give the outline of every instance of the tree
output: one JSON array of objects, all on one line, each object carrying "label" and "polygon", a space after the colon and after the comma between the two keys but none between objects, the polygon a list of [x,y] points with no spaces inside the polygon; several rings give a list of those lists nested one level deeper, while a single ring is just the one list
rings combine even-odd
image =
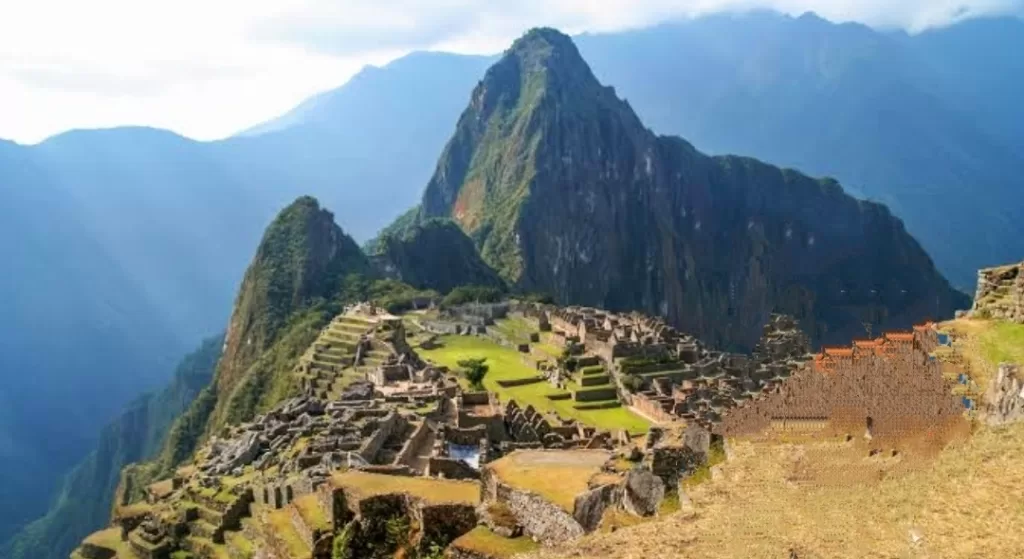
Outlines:
[{"label": "tree", "polygon": [[483,390],[483,380],[490,368],[486,363],[486,358],[472,358],[458,361],[458,365],[463,369],[463,373],[466,378],[474,389]]}]

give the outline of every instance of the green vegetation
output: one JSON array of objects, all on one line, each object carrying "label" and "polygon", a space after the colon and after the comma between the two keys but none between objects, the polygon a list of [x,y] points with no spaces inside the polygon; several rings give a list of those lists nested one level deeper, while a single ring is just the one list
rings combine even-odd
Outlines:
[{"label": "green vegetation", "polygon": [[418,349],[423,358],[454,369],[458,367],[459,361],[475,358],[486,358],[491,367],[483,382],[484,389],[498,393],[502,399],[514,398],[521,406],[532,405],[538,410],[556,413],[565,418],[575,418],[589,425],[604,429],[625,429],[632,433],[644,433],[649,426],[648,422],[625,408],[593,410],[575,410],[572,401],[551,401],[546,396],[557,391],[548,382],[541,382],[510,388],[503,388],[498,385],[499,380],[519,379],[537,376],[537,371],[523,363],[520,352],[501,346],[485,338],[466,336],[444,336],[439,339],[441,346],[432,350]]},{"label": "green vegetation", "polygon": [[1001,321],[994,322],[986,329],[978,334],[978,340],[983,357],[994,366],[1002,362],[1024,364],[1024,325]]},{"label": "green vegetation", "polygon": [[69,473],[55,501],[45,515],[25,527],[10,543],[10,548],[0,549],[0,556],[21,559],[64,557],[90,532],[99,528],[109,521],[115,490],[120,483],[129,496],[136,500],[141,498],[144,487],[157,479],[155,468],[125,468],[132,462],[150,458],[160,451],[165,438],[172,429],[182,429],[175,420],[191,402],[205,399],[211,392],[206,386],[213,377],[216,363],[220,355],[223,337],[218,336],[206,340],[194,351],[182,359],[167,387],[160,391],[140,397],[102,431],[97,448]]},{"label": "green vegetation", "polygon": [[536,332],[536,328],[532,325],[525,318],[519,317],[510,317],[495,321],[495,329],[513,343],[519,344],[524,343],[529,343],[529,338],[531,334]]},{"label": "green vegetation", "polygon": [[295,376],[291,374],[299,358],[315,340],[322,329],[340,309],[340,304],[329,305],[321,302],[310,308],[299,311],[291,316],[281,336],[250,366],[242,380],[235,388],[226,404],[226,415],[222,418],[217,418],[214,427],[247,421],[257,414],[266,411],[283,400],[298,394],[299,386]]},{"label": "green vegetation", "polygon": [[354,528],[355,524],[351,522],[335,534],[332,545],[332,559],[352,559],[351,552],[349,546]]},{"label": "green vegetation", "polygon": [[688,489],[705,482],[711,479],[711,468],[725,461],[726,457],[723,443],[720,440],[710,445],[708,455],[708,461],[691,474],[681,481],[681,487]]},{"label": "green vegetation", "polygon": [[507,455],[493,462],[488,465],[502,481],[513,487],[534,492],[571,513],[577,496],[588,490],[591,478],[599,473],[611,454],[601,450],[573,450],[553,454],[542,451],[522,451]]},{"label": "green vegetation", "polygon": [[503,290],[495,287],[472,285],[456,287],[447,294],[442,301],[442,306],[447,307],[455,306],[467,303],[488,303],[497,302],[501,300],[503,296]]},{"label": "green vegetation", "polygon": [[298,534],[292,522],[287,508],[270,511],[266,516],[267,521],[273,532],[274,536],[282,541],[290,557],[296,558],[309,556],[310,551],[307,545]]},{"label": "green vegetation", "polygon": [[486,358],[473,358],[458,361],[458,365],[463,369],[463,375],[469,383],[471,387],[477,390],[484,390],[483,381],[488,371],[489,367],[486,363]]},{"label": "green vegetation", "polygon": [[477,552],[489,557],[508,558],[519,555],[529,553],[538,549],[539,545],[527,537],[520,537],[512,539],[499,536],[483,526],[479,526],[456,540],[453,545],[459,548]]},{"label": "green vegetation", "polygon": [[434,218],[410,226],[406,224],[401,231],[382,235],[376,243],[376,257],[398,271],[402,280],[418,288],[435,290],[445,294],[459,286],[474,285],[504,290],[504,282],[495,271],[482,261],[472,242],[455,223],[447,219]]},{"label": "green vegetation", "polygon": [[400,281],[388,279],[376,279],[370,276],[359,274],[351,274],[343,278],[340,299],[345,302],[351,302],[368,300],[396,315],[411,310],[421,301],[436,301],[441,297],[436,291],[416,289]]}]

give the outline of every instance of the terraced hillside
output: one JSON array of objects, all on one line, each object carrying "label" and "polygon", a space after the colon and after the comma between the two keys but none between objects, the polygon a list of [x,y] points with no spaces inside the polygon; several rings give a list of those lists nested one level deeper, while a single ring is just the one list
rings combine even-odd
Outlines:
[{"label": "terraced hillside", "polygon": [[[355,381],[364,379],[366,373],[382,363],[391,353],[382,343],[376,342],[369,336],[377,324],[375,320],[362,316],[342,314],[333,319],[299,360],[296,371],[302,381],[311,385],[317,397],[327,399],[337,399],[346,386]],[[366,347],[360,352],[360,342],[364,338]]]}]

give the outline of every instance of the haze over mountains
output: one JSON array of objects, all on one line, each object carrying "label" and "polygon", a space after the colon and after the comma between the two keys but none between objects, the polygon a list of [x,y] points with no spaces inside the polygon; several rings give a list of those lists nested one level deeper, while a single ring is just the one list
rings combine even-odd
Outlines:
[{"label": "haze over mountains", "polygon": [[[0,251],[12,273],[0,275],[0,369],[10,388],[0,393],[0,479],[13,480],[0,495],[0,540],[44,511],[59,475],[86,453],[99,427],[141,391],[165,381],[177,359],[203,338],[224,329],[235,289],[263,229],[277,211],[300,194],[315,195],[357,241],[365,241],[419,200],[474,86],[495,58],[418,52],[382,68],[368,68],[337,90],[320,95],[283,117],[221,142],[199,143],[164,131],[140,128],[69,132],[30,147],[0,141]],[[971,286],[978,266],[1017,259],[1024,248],[1020,189],[1024,168],[1019,143],[1024,137],[1024,64],[1015,53],[1024,52],[1024,23],[1015,19],[976,20],[917,36],[877,32],[859,25],[834,25],[812,16],[793,18],[763,13],[737,17],[715,17],[639,31],[579,37],[578,48],[601,82],[612,86],[655,132],[679,134],[704,153],[739,153],[816,175],[833,175],[851,192],[887,203],[956,286]]]}]

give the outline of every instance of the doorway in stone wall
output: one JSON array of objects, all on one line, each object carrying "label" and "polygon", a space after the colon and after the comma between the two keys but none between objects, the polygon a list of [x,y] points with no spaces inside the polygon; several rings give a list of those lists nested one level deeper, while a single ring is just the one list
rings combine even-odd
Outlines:
[{"label": "doorway in stone wall", "polygon": [[866,416],[866,427],[865,438],[869,439],[873,438],[873,434],[874,422],[872,416]]}]

